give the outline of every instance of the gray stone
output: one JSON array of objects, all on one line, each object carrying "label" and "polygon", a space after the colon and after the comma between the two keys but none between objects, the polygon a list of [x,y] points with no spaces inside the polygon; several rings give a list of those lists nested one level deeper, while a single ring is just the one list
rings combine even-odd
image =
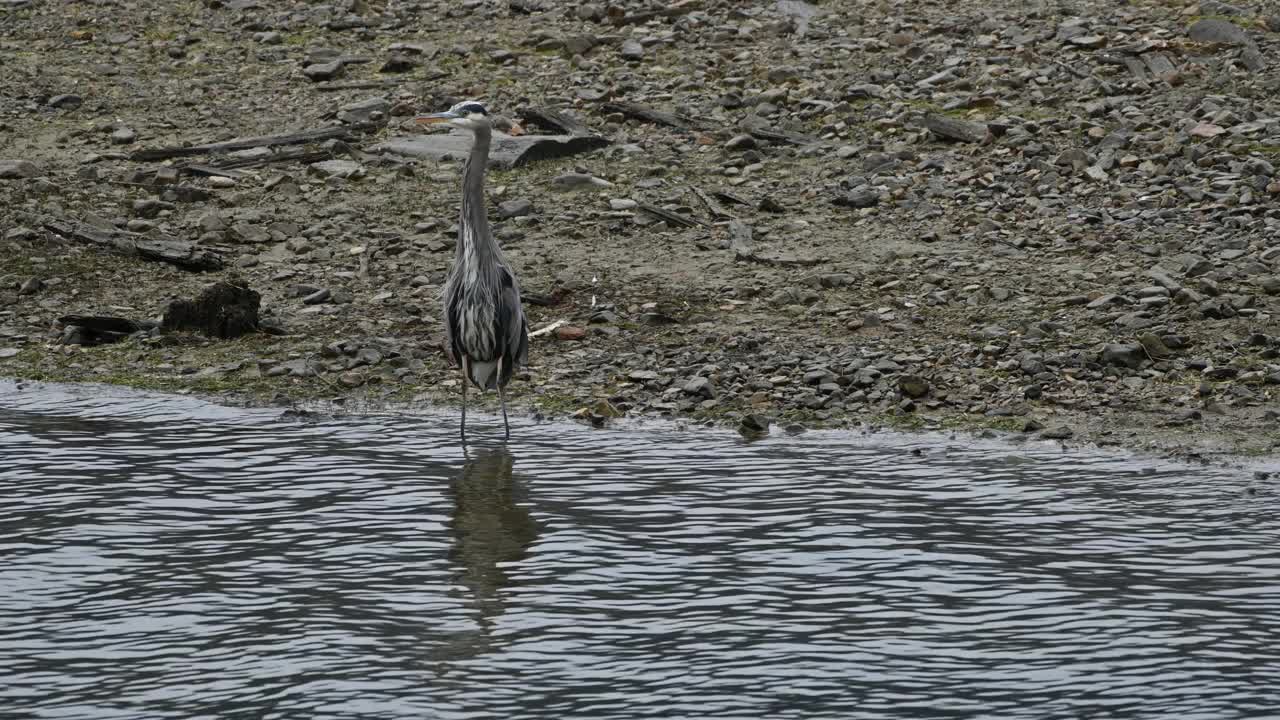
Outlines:
[{"label": "gray stone", "polygon": [[314,82],[325,81],[331,80],[340,76],[344,69],[344,62],[340,59],[336,59],[328,62],[317,63],[309,65],[303,68],[302,73],[309,79]]},{"label": "gray stone", "polygon": [[337,177],[348,179],[360,177],[365,174],[363,167],[357,162],[350,160],[335,159],[317,162],[310,165],[310,171],[330,177]]},{"label": "gray stone", "polygon": [[1138,336],[1138,340],[1148,356],[1154,360],[1158,360],[1166,358],[1172,355],[1172,351],[1168,347],[1161,338],[1153,333],[1143,333]]},{"label": "gray stone", "polygon": [[1147,358],[1146,352],[1141,344],[1124,344],[1114,343],[1105,345],[1099,356],[1099,361],[1104,365],[1122,367],[1133,369],[1138,369]]},{"label": "gray stone", "polygon": [[135,131],[127,127],[121,127],[112,132],[110,136],[110,141],[114,144],[121,144],[119,145],[129,144],[135,141],[137,136]]},{"label": "gray stone", "polygon": [[1192,24],[1188,30],[1188,35],[1192,41],[1204,43],[1216,43],[1234,45],[1243,45],[1251,43],[1245,30],[1229,21],[1215,18],[1204,18]]},{"label": "gray stone", "polygon": [[0,160],[0,179],[16,179],[31,178],[37,176],[40,172],[32,162],[25,160]]},{"label": "gray stone", "polygon": [[739,425],[739,432],[744,435],[751,436],[767,434],[771,423],[769,419],[763,416],[756,414],[748,414],[743,417]]},{"label": "gray stone", "polygon": [[57,108],[70,110],[78,108],[83,104],[83,97],[73,94],[61,94],[53,97],[48,102],[49,106]]},{"label": "gray stone", "polygon": [[338,117],[341,121],[348,123],[360,123],[378,120],[384,117],[390,109],[390,102],[384,97],[379,96],[342,106],[339,110]]},{"label": "gray stone", "polygon": [[500,203],[498,209],[500,218],[506,219],[527,216],[533,213],[533,206],[531,201],[527,199],[514,199]]},{"label": "gray stone", "polygon": [[633,61],[638,61],[643,59],[644,55],[644,48],[640,43],[634,40],[627,40],[622,43],[620,54],[624,60]]},{"label": "gray stone", "polygon": [[17,348],[0,348],[0,359],[6,359],[11,358],[17,356],[21,351]]},{"label": "gray stone", "polygon": [[900,376],[898,382],[900,391],[906,396],[912,398],[921,398],[928,394],[930,390],[930,383],[925,379],[917,375],[908,374]]},{"label": "gray stone", "polygon": [[1044,439],[1052,439],[1063,440],[1071,438],[1074,434],[1073,430],[1066,426],[1059,426],[1054,428],[1048,429],[1041,432],[1040,437]]},{"label": "gray stone", "polygon": [[711,381],[707,377],[697,376],[688,381],[683,387],[683,391],[687,394],[694,395],[710,399],[715,397],[715,390]]}]

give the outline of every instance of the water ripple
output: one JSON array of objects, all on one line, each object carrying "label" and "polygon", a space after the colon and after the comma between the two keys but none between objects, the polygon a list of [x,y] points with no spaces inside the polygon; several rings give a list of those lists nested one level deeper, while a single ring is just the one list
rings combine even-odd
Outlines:
[{"label": "water ripple", "polygon": [[0,381],[0,548],[0,717],[43,718],[887,718],[1274,718],[1280,703],[1280,523],[1276,487],[1240,471],[1148,463],[1116,456],[973,447],[919,440],[895,448],[824,433],[746,444],[728,435],[607,432],[522,423],[510,448],[477,447],[465,459],[455,444],[452,418],[404,417],[280,420],[278,411],[240,411],[187,400],[83,388],[24,388]]}]

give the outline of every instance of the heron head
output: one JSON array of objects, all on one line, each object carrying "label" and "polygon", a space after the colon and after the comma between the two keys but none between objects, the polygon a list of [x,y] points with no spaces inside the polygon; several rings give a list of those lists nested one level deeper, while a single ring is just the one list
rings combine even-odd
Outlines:
[{"label": "heron head", "polygon": [[482,126],[490,126],[490,115],[484,105],[477,101],[469,100],[458,103],[445,112],[435,113],[416,117],[415,121],[422,124],[446,123],[473,131]]}]

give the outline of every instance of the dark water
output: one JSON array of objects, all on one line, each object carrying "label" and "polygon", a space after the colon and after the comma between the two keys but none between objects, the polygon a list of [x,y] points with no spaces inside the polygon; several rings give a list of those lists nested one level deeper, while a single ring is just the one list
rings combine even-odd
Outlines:
[{"label": "dark water", "polygon": [[366,417],[317,422],[279,421],[276,412],[228,410],[187,400],[69,389],[20,390],[0,380],[0,718],[1199,718],[1280,717],[1280,484],[1237,469],[1207,469],[1039,448],[949,447],[945,439],[919,438],[893,446],[837,435],[813,434],[746,444],[726,434],[591,431],[571,426],[519,424],[510,448],[476,447],[466,460],[455,443],[452,417]]}]

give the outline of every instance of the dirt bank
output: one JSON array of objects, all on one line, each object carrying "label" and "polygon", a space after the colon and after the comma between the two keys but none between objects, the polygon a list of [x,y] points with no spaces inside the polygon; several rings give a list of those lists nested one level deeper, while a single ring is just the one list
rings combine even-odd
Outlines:
[{"label": "dirt bank", "polygon": [[[197,391],[252,404],[336,397],[371,402],[457,402],[458,380],[441,353],[437,295],[453,251],[459,165],[378,150],[387,140],[412,134],[405,116],[473,96],[538,133],[585,132],[608,140],[607,148],[491,172],[490,202],[497,235],[524,282],[532,327],[569,323],[534,340],[529,370],[512,385],[513,400],[526,410],[603,422],[615,414],[751,424],[984,428],[1182,454],[1270,454],[1280,447],[1280,235],[1280,82],[1276,7],[1217,3],[985,3],[981,13],[927,3],[798,2],[560,3],[542,0],[499,2],[7,2],[0,14],[0,375]],[[115,344],[83,346],[59,318],[87,314],[156,321],[168,303],[228,277],[259,291],[268,331],[229,341],[143,330]],[[146,241],[221,264],[203,272],[92,245],[95,234],[129,247]],[[165,154],[146,151],[313,131],[310,142],[235,145]],[[612,184],[567,191],[553,177],[587,172]],[[557,129],[545,108],[571,121]]]}]

